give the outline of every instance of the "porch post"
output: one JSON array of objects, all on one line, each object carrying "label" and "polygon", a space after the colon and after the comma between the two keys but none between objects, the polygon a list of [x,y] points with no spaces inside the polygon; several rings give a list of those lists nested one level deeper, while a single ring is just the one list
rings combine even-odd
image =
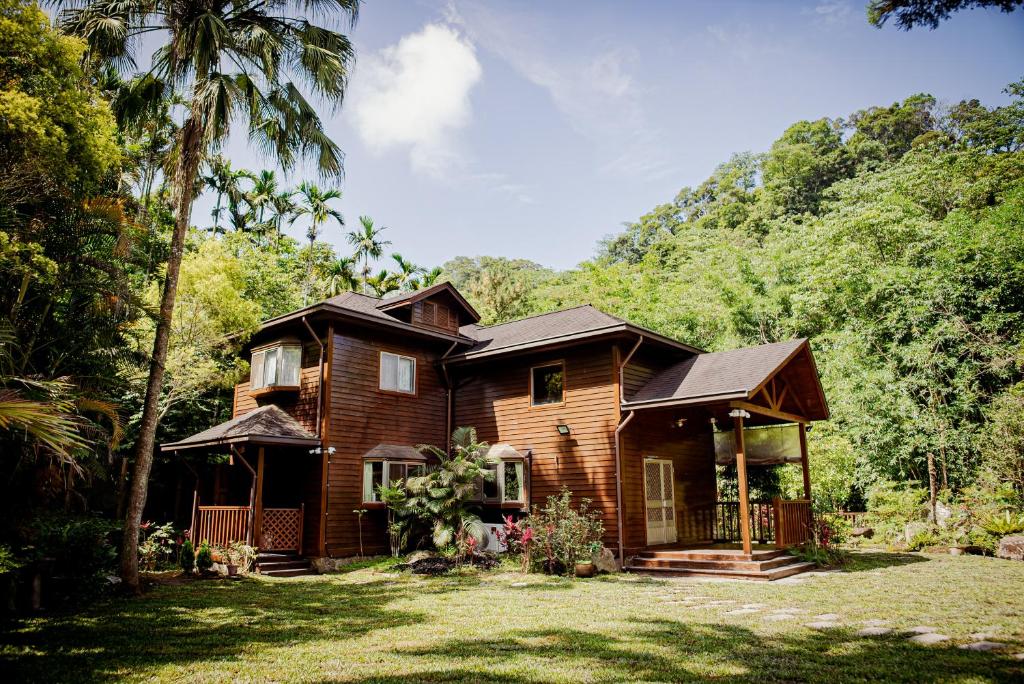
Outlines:
[{"label": "porch post", "polygon": [[806,423],[798,423],[800,451],[803,477],[804,499],[811,500],[811,486],[809,472],[809,468],[806,438]]},{"label": "porch post", "polygon": [[258,447],[258,457],[256,481],[255,504],[255,539],[257,548],[261,548],[263,544],[262,517],[263,517],[263,484],[265,460],[265,450],[263,446]]},{"label": "porch post", "polygon": [[734,430],[739,498],[739,513],[740,519],[739,523],[743,549],[743,553],[747,555],[752,554],[749,507],[749,498],[743,429],[743,410],[734,410],[732,414],[734,421]]}]

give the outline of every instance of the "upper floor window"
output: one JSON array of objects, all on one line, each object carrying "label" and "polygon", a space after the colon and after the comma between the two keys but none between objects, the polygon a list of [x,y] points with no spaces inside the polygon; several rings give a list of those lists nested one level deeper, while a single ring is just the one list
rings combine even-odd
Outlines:
[{"label": "upper floor window", "polygon": [[379,386],[381,390],[413,394],[416,390],[416,358],[387,352],[380,352],[380,361]]},{"label": "upper floor window", "polygon": [[250,390],[255,390],[278,387],[298,387],[300,383],[302,348],[300,344],[280,342],[262,349],[255,350],[252,354],[251,363]]},{"label": "upper floor window", "polygon": [[559,363],[535,367],[531,368],[531,405],[538,406],[562,403],[564,399],[564,365]]}]

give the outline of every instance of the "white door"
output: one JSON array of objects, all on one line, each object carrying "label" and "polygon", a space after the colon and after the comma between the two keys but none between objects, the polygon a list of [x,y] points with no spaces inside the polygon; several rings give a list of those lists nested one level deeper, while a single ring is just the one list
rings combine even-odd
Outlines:
[{"label": "white door", "polygon": [[675,520],[673,474],[673,466],[671,460],[651,460],[644,461],[645,475],[645,489],[647,524],[647,545],[670,543],[677,540]]}]

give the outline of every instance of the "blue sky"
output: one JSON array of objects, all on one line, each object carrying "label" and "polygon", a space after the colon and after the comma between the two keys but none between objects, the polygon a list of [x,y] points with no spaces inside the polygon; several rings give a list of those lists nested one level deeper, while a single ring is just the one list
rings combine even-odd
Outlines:
[{"label": "blue sky", "polygon": [[[922,91],[949,103],[975,96],[987,104],[1005,103],[1002,87],[1024,76],[1024,15],[975,10],[959,13],[937,30],[874,29],[864,19],[865,0],[719,2],[511,2],[367,0],[353,35],[359,56],[344,109],[326,117],[328,131],[346,152],[346,175],[340,207],[350,227],[365,213],[385,227],[394,248],[421,265],[434,266],[456,255],[498,255],[527,258],[554,268],[568,268],[593,255],[597,241],[674,195],[681,187],[699,183],[735,151],[765,151],[788,125],[798,120],[842,116],[869,105],[885,105]],[[225,150],[235,167],[260,168],[266,164],[237,136]],[[195,222],[204,225],[213,199],[205,195],[195,208]],[[347,252],[341,228],[330,226],[322,237]],[[294,185],[304,176],[300,169],[289,178]],[[299,222],[292,230],[297,237],[304,232]]]}]

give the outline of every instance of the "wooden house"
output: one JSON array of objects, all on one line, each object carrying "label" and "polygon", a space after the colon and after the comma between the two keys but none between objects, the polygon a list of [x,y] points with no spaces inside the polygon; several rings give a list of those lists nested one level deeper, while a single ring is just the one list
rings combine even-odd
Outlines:
[{"label": "wooden house", "polygon": [[[803,569],[781,550],[807,539],[811,511],[805,434],[811,421],[828,419],[828,408],[806,339],[711,354],[584,305],[494,326],[478,326],[479,316],[454,286],[445,283],[385,300],[349,292],[265,322],[243,350],[251,362],[251,378],[235,387],[233,419],[162,449],[169,452],[196,450],[222,456],[197,477],[192,534],[215,543],[248,539],[262,550],[334,558],[386,551],[385,506],[377,500],[376,485],[410,476],[430,465],[416,445],[445,446],[454,426],[473,426],[492,447],[487,457],[498,474],[493,485],[482,487],[479,504],[484,520],[497,525],[505,514],[521,515],[565,486],[603,512],[606,544],[628,568],[653,572],[740,575],[771,579]],[[800,463],[805,489],[799,500],[749,501],[747,469],[782,462]],[[736,500],[719,500],[715,465],[735,463],[739,485]],[[301,567],[293,558],[282,570]]]}]

